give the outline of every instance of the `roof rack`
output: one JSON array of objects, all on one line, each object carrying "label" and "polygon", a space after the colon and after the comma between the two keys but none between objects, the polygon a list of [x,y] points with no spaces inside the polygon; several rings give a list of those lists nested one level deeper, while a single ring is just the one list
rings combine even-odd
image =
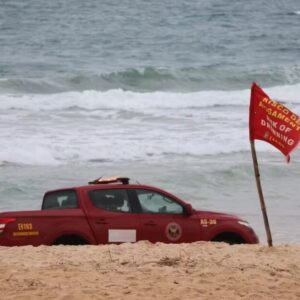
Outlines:
[{"label": "roof rack", "polygon": [[129,184],[129,180],[131,180],[127,177],[100,177],[96,179],[87,183],[92,184],[103,184],[116,183]]}]

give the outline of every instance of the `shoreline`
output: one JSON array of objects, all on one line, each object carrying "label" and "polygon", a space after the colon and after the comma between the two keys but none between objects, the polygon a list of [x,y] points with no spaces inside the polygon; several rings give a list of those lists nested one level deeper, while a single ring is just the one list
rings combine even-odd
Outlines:
[{"label": "shoreline", "polygon": [[48,246],[0,247],[1,264],[0,269],[1,299],[110,299],[289,299],[300,299],[300,245],[280,245],[270,248],[264,245],[236,245],[232,246],[222,243],[199,242],[188,244],[152,244],[146,241],[132,244],[93,246]]}]

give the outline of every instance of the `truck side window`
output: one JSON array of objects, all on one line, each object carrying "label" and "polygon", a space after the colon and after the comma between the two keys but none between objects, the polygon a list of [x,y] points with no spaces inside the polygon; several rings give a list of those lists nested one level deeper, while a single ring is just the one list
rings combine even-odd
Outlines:
[{"label": "truck side window", "polygon": [[63,191],[60,191],[47,193],[44,198],[42,209],[44,210],[47,209],[65,209],[78,208],[78,203],[76,193],[74,190],[67,190]]},{"label": "truck side window", "polygon": [[108,211],[119,212],[129,212],[131,211],[126,190],[118,189],[112,189],[110,190],[93,190],[89,192],[89,196],[92,203],[96,208],[103,209]]},{"label": "truck side window", "polygon": [[142,210],[143,213],[167,214],[182,214],[183,212],[183,207],[178,203],[164,195],[153,191],[147,190],[136,190],[137,197],[140,203]]}]

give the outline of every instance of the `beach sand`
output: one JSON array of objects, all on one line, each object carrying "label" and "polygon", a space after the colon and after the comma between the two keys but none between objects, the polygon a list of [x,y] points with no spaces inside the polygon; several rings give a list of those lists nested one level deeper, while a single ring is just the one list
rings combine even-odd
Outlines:
[{"label": "beach sand", "polygon": [[80,246],[0,247],[0,277],[0,299],[81,299],[231,299],[300,299],[300,245],[282,245],[271,248],[261,245],[241,245],[231,246],[221,243],[212,243],[200,242],[189,244],[154,244],[144,241],[134,244],[109,245],[97,246]]}]

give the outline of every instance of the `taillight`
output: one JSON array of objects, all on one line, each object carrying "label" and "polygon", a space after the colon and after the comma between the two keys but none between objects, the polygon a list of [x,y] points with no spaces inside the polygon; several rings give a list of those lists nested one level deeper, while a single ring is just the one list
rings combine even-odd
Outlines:
[{"label": "taillight", "polygon": [[17,220],[14,218],[1,218],[0,221],[0,234],[2,234],[7,224],[10,223],[14,222]]}]

